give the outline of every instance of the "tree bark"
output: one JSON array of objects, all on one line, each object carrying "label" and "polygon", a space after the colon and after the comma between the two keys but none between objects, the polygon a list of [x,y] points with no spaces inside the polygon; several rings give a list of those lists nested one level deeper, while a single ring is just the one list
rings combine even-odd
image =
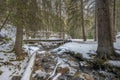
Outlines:
[{"label": "tree bark", "polygon": [[96,6],[96,2],[95,5],[95,21],[94,34],[94,41],[97,41],[98,40],[98,36],[96,35],[98,35],[97,26],[97,19]]},{"label": "tree bark", "polygon": [[109,0],[96,0],[97,12],[97,19],[98,25],[97,23],[98,29],[98,41],[97,56],[98,58],[105,59],[109,58],[115,54],[115,52],[113,46],[112,36],[111,31],[110,17],[109,6]]},{"label": "tree bark", "polygon": [[22,55],[22,47],[23,33],[23,9],[24,9],[23,5],[24,1],[23,0],[19,0],[17,3],[17,7],[16,20],[17,18],[16,27],[17,25],[16,38],[15,45],[14,49],[18,59],[21,59],[22,58],[21,53]]},{"label": "tree bark", "polygon": [[116,0],[114,0],[113,5],[113,41],[117,41],[116,40],[117,29],[116,26]]},{"label": "tree bark", "polygon": [[81,0],[81,17],[82,21],[81,25],[82,23],[82,28],[83,40],[86,41],[86,37],[85,30],[84,22],[84,18],[83,5],[83,0]]}]

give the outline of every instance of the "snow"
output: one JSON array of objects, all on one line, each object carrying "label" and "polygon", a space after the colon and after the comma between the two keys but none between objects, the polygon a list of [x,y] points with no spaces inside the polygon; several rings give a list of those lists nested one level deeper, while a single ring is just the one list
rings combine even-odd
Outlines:
[{"label": "snow", "polygon": [[59,60],[59,57],[58,60],[54,70],[48,78],[48,80],[55,75],[57,68],[62,62],[62,60]]},{"label": "snow", "polygon": [[[36,72],[35,70],[35,74],[37,74],[37,76],[42,77],[45,79],[48,74],[45,72],[41,70],[37,70]],[[35,75],[32,76],[35,77]]]},{"label": "snow", "polygon": [[118,32],[116,36],[116,38],[120,38],[120,32]]},{"label": "snow", "polygon": [[[74,42],[70,42],[63,45],[51,51],[51,52],[59,54],[62,54],[66,52],[74,52],[74,54],[78,54],[76,53],[82,54],[83,58],[88,59],[92,58],[88,55],[92,54],[96,54],[97,46],[97,42],[93,41],[93,39],[88,39],[88,41],[83,42],[82,39],[70,39]],[[117,38],[115,43],[114,44],[114,48],[115,48],[117,53],[120,54],[120,39]]]},{"label": "snow", "polygon": [[53,78],[53,80],[57,80],[59,79],[57,78],[63,74],[59,73]]},{"label": "snow", "polygon": [[46,51],[38,51],[38,54],[45,54]]},{"label": "snow", "polygon": [[114,44],[115,49],[116,49],[120,50],[120,39],[116,39],[116,42]]},{"label": "snow", "polygon": [[112,65],[120,68],[120,61],[110,60],[109,59],[108,64],[111,64]]},{"label": "snow", "polygon": [[0,51],[8,52],[12,50],[13,49],[14,43],[11,41],[7,42],[9,43],[5,43],[1,45],[0,46]]},{"label": "snow", "polygon": [[[83,39],[68,39],[74,42],[75,41],[83,41]],[[87,39],[87,43],[89,41],[94,41],[94,39]],[[84,42],[86,42],[85,40]]]},{"label": "snow", "polygon": [[[23,75],[22,76],[21,80],[30,80],[30,77],[32,72],[35,59],[36,55],[36,53],[34,53],[31,57],[31,58],[25,71]],[[28,75],[28,73],[29,73],[29,74]]]},{"label": "snow", "polygon": [[[75,69],[71,67],[68,64],[66,64],[66,62],[69,63],[70,65],[72,65],[72,66],[76,66],[76,64],[74,62],[69,61],[62,58],[57,57],[57,62],[60,63],[59,65],[60,68],[66,68],[66,67],[69,68],[70,71],[69,72],[70,75],[73,75],[76,72],[76,69]],[[67,61],[68,61],[68,62]],[[71,64],[72,63],[72,64]]]},{"label": "snow", "polygon": [[1,29],[0,35],[4,36],[2,37],[10,38],[14,41],[15,41],[16,31],[16,30],[15,26],[14,26],[7,24],[6,25],[2,30]]},{"label": "snow", "polygon": [[18,76],[22,74],[24,70],[24,66],[25,67],[28,60],[28,58],[27,56],[24,60],[20,61],[16,61],[16,55],[13,53],[6,53],[0,52],[0,63],[1,61],[0,66],[1,64],[0,69],[3,73],[0,75],[0,80],[11,80],[12,77],[16,75],[18,75]]},{"label": "snow", "polygon": [[57,52],[57,54],[63,54],[65,52],[74,52],[75,54],[79,53],[82,54],[83,58],[85,58],[89,59],[91,57],[87,54],[90,53],[97,54],[95,52],[97,48],[97,44],[82,44],[74,42],[70,42],[68,43],[67,43],[53,50],[52,52]]},{"label": "snow", "polygon": [[62,38],[51,37],[47,40],[60,40]]},{"label": "snow", "polygon": [[[37,44],[37,46],[35,46],[27,44],[24,45],[23,48],[26,53],[28,53],[29,57],[25,57],[25,59],[21,61],[16,61],[16,55],[13,53],[4,53],[8,51],[9,51],[13,48],[15,40],[16,29],[15,27],[10,25],[6,25],[6,27],[5,27],[1,30],[0,34],[2,37],[10,39],[11,40],[5,40],[5,38],[2,42],[4,43],[2,45],[0,41],[0,51],[4,51],[2,52],[0,52],[0,69],[3,73],[0,76],[0,80],[9,80],[15,75],[22,75],[23,73],[23,76],[21,80],[29,80],[30,74],[32,71],[32,69],[31,69],[34,63],[35,58],[37,50],[38,54],[43,55],[41,54],[45,54],[46,51],[39,51],[38,50],[41,50],[41,48],[45,46],[46,47],[48,48],[52,46],[50,45],[56,45],[56,44],[45,42],[41,42],[41,45]],[[92,39],[87,39],[87,41],[83,41],[83,39],[70,39],[72,42],[67,43],[51,51],[52,52],[57,53],[55,54],[61,55],[65,53],[66,52],[74,52],[74,54],[78,54],[78,53],[82,55],[84,57],[82,58],[91,59],[90,53],[91,54],[96,54],[97,46],[97,42],[96,42]],[[70,61],[69,60],[58,57],[56,58],[57,62],[55,67],[53,66],[54,67],[54,71],[49,74],[52,74],[48,77],[50,78],[54,76],[56,72],[57,67],[59,67],[63,68],[68,67],[70,70],[69,74],[73,75],[76,71],[77,70],[71,67],[67,64],[65,62],[69,63],[69,64],[74,66],[79,65],[74,62]],[[114,48],[115,48],[117,53],[120,54],[120,33],[118,33],[116,37],[117,39],[115,43],[114,44]],[[111,60],[107,62],[114,66],[120,67],[120,61],[115,61]],[[39,70],[40,71],[36,71],[36,73],[42,76],[46,77],[48,74],[44,72]],[[51,40],[57,40],[60,38],[51,37],[53,38],[48,38]],[[52,80],[56,80],[61,74],[58,73],[54,79]],[[27,63],[29,59],[30,56],[31,58],[28,64]],[[5,65],[8,61],[9,64]],[[26,69],[26,70],[23,69],[27,68]],[[30,66],[27,66],[28,65]]]},{"label": "snow", "polygon": [[115,51],[119,54],[120,54],[120,38],[117,38],[115,43],[114,44]]},{"label": "snow", "polygon": [[0,35],[5,38],[1,41],[3,42],[0,42],[1,43],[0,46],[0,51],[11,51],[14,45],[16,33],[16,28],[14,26],[10,25],[7,24],[0,32]]},{"label": "snow", "polygon": [[[10,80],[10,76],[11,76],[11,74],[13,74],[14,71],[18,72],[18,70],[15,70],[11,68],[14,68],[15,67],[9,66],[9,69],[8,66],[2,66],[0,69],[1,69],[1,71],[3,71],[2,75],[0,75],[0,78],[1,80]],[[11,70],[10,70],[11,69]]]},{"label": "snow", "polygon": [[58,63],[60,63],[60,66],[58,66],[62,68],[69,67],[69,65],[67,63],[66,65],[62,58],[59,58],[58,56]]},{"label": "snow", "polygon": [[29,57],[30,56],[34,53],[40,49],[38,48],[40,47],[36,46],[24,45],[23,48],[26,53],[28,53]]},{"label": "snow", "polygon": [[[8,53],[0,52],[0,63],[1,61],[0,66],[1,64],[0,69],[3,73],[0,75],[0,80],[11,80],[12,77],[18,75],[16,76],[20,76],[22,74],[24,74],[22,73],[26,70],[24,70],[28,64],[27,63],[29,59],[28,58],[32,56],[30,55],[36,55],[32,53],[35,53],[38,49],[39,51],[39,48],[34,46],[25,45],[23,46],[25,51],[28,52],[29,57],[25,57],[25,59],[21,61],[16,61],[16,57],[15,53]],[[7,62],[11,64],[4,65],[3,63],[7,64],[5,63]],[[33,64],[31,63],[33,62],[29,63],[29,64]],[[27,71],[30,71],[31,67],[30,69]],[[8,45],[6,48],[9,47]],[[4,47],[3,50],[5,49]],[[34,60],[33,58],[32,60]],[[25,78],[24,80],[26,80]]]}]

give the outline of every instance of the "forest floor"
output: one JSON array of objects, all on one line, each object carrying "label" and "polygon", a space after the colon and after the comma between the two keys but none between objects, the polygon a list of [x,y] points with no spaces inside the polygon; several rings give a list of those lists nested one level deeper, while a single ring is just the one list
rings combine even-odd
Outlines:
[{"label": "forest floor", "polygon": [[[90,40],[90,42],[76,43],[76,41],[74,42],[70,42],[60,46],[61,47],[56,48],[51,50],[38,52],[35,62],[35,65],[34,70],[32,76],[32,80],[120,80],[119,74],[120,72],[120,61],[118,60],[109,60],[105,62],[104,61],[105,65],[100,65],[96,63],[94,63],[94,57],[96,54],[96,52],[95,52],[97,48],[96,42],[92,42],[92,44]],[[115,43],[115,46],[117,50],[118,53],[120,49],[120,45],[119,45]]]},{"label": "forest floor", "polygon": [[[84,42],[80,40],[82,39],[71,39],[72,42],[69,42],[59,46],[58,47],[57,43],[47,42],[43,42],[36,44],[24,44],[23,47],[23,53],[28,56],[25,56],[25,59],[20,61],[16,59],[16,56],[14,52],[9,52],[11,51],[14,44],[15,37],[15,33],[10,33],[16,31],[12,28],[9,28],[8,26],[7,31],[3,29],[3,33],[7,33],[7,39],[3,40],[0,41],[0,80],[11,80],[13,77],[14,75],[14,79],[12,80],[19,80],[21,76],[22,77],[24,76],[25,78],[24,73],[26,72],[26,68],[28,70],[26,79],[21,79],[24,80],[29,80],[28,76],[29,76],[33,79],[31,80],[120,80],[120,59],[118,60],[109,60],[105,61],[105,62],[94,59],[95,55],[96,57],[97,42],[91,41],[91,40]],[[117,53],[120,54],[120,34],[119,34],[115,37],[117,37],[117,41],[114,43],[114,47]],[[32,70],[31,65],[35,65],[34,66]],[[36,53],[35,57],[32,55]],[[32,72],[32,75],[27,75],[31,73]],[[104,65],[99,65],[102,63]]]},{"label": "forest floor", "polygon": [[[24,60],[20,61],[16,60],[16,56],[13,51],[12,53],[1,51],[7,49],[5,50],[10,51],[5,47],[9,47],[12,45],[4,44],[3,44],[0,46],[2,50],[1,49],[0,56],[0,80],[11,80],[13,76],[23,76],[25,71],[27,67],[31,57],[30,56],[36,52],[37,54],[36,53],[35,63],[32,75],[32,80],[120,80],[119,78],[120,68],[120,61],[114,60],[109,60],[106,62],[103,63],[107,64],[104,66],[103,66],[93,62],[95,62],[94,60],[95,54],[96,56],[97,43],[92,41],[82,42],[79,40],[75,40],[74,38],[73,42],[69,42],[62,45],[56,48],[54,47],[58,45],[57,44],[48,42],[42,42],[39,44],[25,44],[23,47],[24,53],[28,53],[28,57],[27,55]],[[117,39],[116,43],[114,43],[114,46],[116,50],[116,52],[120,53],[120,39]],[[109,64],[111,65],[106,67],[104,67]]]},{"label": "forest floor", "polygon": [[108,71],[106,70],[108,69],[99,68],[95,68],[95,65],[91,64],[88,62],[84,60],[79,60],[72,56],[68,54],[64,54],[59,56],[55,54],[51,53],[48,51],[45,52],[41,54],[37,54],[37,56],[35,64],[34,71],[32,77],[33,77],[32,80],[119,80],[118,75],[115,74],[115,73]]},{"label": "forest floor", "polygon": [[[27,55],[24,60],[20,61],[16,60],[16,57],[14,53],[8,53],[4,51],[0,52],[0,80],[11,80],[13,76],[23,76],[24,73],[27,67],[31,57],[30,56],[34,53],[36,52],[37,54],[36,53],[35,63],[32,75],[32,80],[120,80],[119,78],[120,68],[120,63],[119,59],[118,61],[109,60],[106,62],[105,63],[112,65],[108,67],[99,66],[98,64],[94,63],[94,57],[96,54],[97,45],[96,42],[75,42],[77,41],[73,42],[66,43],[56,48],[53,46],[56,46],[56,44],[48,43],[43,42],[41,46],[41,44],[36,46],[36,44],[33,45],[27,44],[26,43],[23,47],[24,53],[28,53],[28,57]],[[116,44],[115,42],[115,48],[117,51],[118,52],[120,51],[120,47],[119,42],[118,40]],[[4,43],[3,45],[5,45]],[[115,69],[114,67],[115,65]]]}]

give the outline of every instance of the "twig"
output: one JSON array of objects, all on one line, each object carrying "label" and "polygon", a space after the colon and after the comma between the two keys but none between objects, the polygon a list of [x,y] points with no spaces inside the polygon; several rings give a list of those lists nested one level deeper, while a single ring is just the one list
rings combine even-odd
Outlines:
[{"label": "twig", "polygon": [[56,66],[53,72],[48,78],[47,80],[48,80],[52,77],[54,76],[58,66],[62,63],[60,62],[59,61],[56,65]]},{"label": "twig", "polygon": [[59,73],[52,79],[54,80],[58,80],[58,76],[59,77],[63,74]]},{"label": "twig", "polygon": [[0,32],[1,30],[4,26],[9,18],[11,14],[11,12],[9,12],[3,23],[0,28]]}]

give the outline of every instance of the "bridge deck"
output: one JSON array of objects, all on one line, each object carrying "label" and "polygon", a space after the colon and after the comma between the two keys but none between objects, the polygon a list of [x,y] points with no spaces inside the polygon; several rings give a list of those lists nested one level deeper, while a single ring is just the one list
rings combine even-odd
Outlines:
[{"label": "bridge deck", "polygon": [[60,39],[50,40],[52,39],[25,39],[27,40],[22,40],[26,43],[30,43],[41,42],[70,42],[70,40]]}]

